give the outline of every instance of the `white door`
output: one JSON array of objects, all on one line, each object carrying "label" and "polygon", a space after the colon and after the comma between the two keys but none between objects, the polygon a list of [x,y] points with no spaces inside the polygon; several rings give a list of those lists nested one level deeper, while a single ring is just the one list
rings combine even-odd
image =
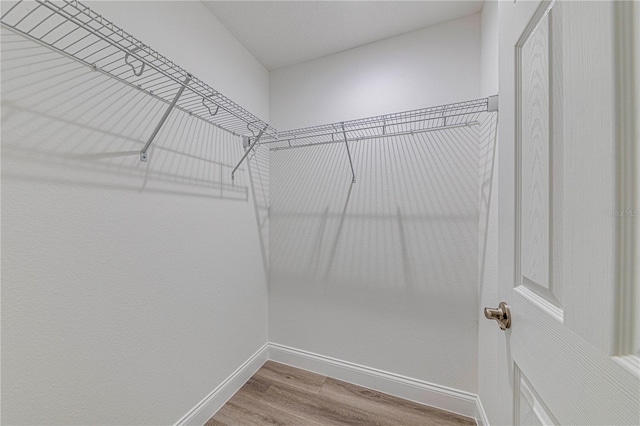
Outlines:
[{"label": "white door", "polygon": [[528,1],[504,2],[500,5],[499,221],[500,294],[511,307],[512,325],[506,332],[512,387],[496,397],[513,404],[513,423],[577,425],[640,424],[640,396],[638,350],[638,258],[637,231],[640,226],[633,168],[637,166],[637,103],[637,92],[633,92],[639,38],[631,44],[640,6],[637,2]]}]

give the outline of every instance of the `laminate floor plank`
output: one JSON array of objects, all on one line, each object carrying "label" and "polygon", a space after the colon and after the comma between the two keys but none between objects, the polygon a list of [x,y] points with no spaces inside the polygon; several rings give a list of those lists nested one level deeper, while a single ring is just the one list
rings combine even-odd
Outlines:
[{"label": "laminate floor plank", "polygon": [[421,426],[427,424],[434,426],[476,426],[473,419],[417,403],[331,378],[327,378],[319,394],[323,396],[327,396],[368,412],[379,418],[381,422],[409,426]]},{"label": "laminate floor plank", "polygon": [[296,388],[282,384],[274,383],[265,394],[261,402],[283,411],[296,414],[305,419],[324,425],[333,425],[337,426],[352,425],[384,425],[365,411],[348,405],[337,400],[315,394]]},{"label": "laminate floor plank", "polygon": [[242,425],[251,426],[271,425],[284,426],[318,426],[318,424],[313,423],[297,416],[270,406],[263,404],[258,401],[241,396],[236,395],[224,405],[212,419],[218,421],[221,425],[232,426]]},{"label": "laminate floor plank", "polygon": [[271,361],[267,361],[257,373],[207,422],[206,426],[249,426],[270,425],[293,426],[319,426],[330,425],[341,426],[358,425],[381,426],[475,426],[475,421],[469,418],[430,407],[314,373]]},{"label": "laminate floor plank", "polygon": [[245,383],[235,395],[240,395],[245,397],[251,399],[259,400],[273,383],[272,381],[261,377],[254,376]]},{"label": "laminate floor plank", "polygon": [[263,366],[254,376],[263,379],[269,380],[276,383],[280,383],[317,394],[320,390],[326,377],[315,373],[271,361],[267,361]]},{"label": "laminate floor plank", "polygon": [[204,426],[227,426],[226,424],[216,419],[214,418],[216,417],[213,417],[207,421]]}]

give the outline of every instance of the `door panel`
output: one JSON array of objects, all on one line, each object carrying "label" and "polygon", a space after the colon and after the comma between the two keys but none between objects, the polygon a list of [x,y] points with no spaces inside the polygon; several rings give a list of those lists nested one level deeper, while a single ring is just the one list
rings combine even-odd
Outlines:
[{"label": "door panel", "polygon": [[524,291],[518,289],[513,292],[512,307],[513,332],[511,336],[511,350],[515,365],[525,374],[527,379],[560,425],[640,425],[638,378],[608,356],[566,327],[545,309],[541,307]]},{"label": "door panel", "polygon": [[616,26],[614,19],[615,2],[562,2],[567,18],[563,21],[564,33],[564,117],[563,126],[565,159],[563,185],[565,194],[564,213],[565,283],[570,303],[565,309],[566,325],[607,354],[613,355],[615,342],[617,282],[616,258],[617,220],[604,214],[607,209],[616,208],[617,179],[616,152],[618,143],[616,139],[615,64],[614,51]]},{"label": "door panel", "polygon": [[524,375],[516,366],[514,376],[516,380],[516,395],[515,418],[518,419],[517,424],[531,426],[539,426],[559,423],[553,417]]},{"label": "door panel", "polygon": [[[516,118],[519,131],[517,135],[517,151],[519,168],[518,179],[518,204],[517,212],[518,240],[516,246],[519,263],[517,274],[520,278],[515,285],[523,285],[536,292],[548,302],[560,307],[560,282],[552,276],[552,258],[561,254],[551,246],[560,239],[551,232],[555,229],[551,220],[553,209],[559,209],[559,203],[553,203],[552,196],[560,197],[561,187],[551,185],[558,181],[559,175],[552,180],[551,167],[556,163],[551,147],[559,147],[559,140],[553,140],[552,123],[558,123],[553,114],[559,114],[562,106],[555,103],[559,98],[553,94],[561,91],[559,66],[551,57],[559,42],[559,15],[557,6],[547,12],[541,10],[521,36],[516,46],[516,88],[518,96],[518,114]],[[553,22],[555,32],[551,27]]]},{"label": "door panel", "polygon": [[572,424],[581,425],[640,424],[640,374],[637,357],[632,355],[621,362],[618,341],[622,305],[620,301],[621,288],[632,288],[620,272],[631,268],[623,262],[632,258],[624,250],[637,250],[637,243],[622,245],[621,224],[605,212],[617,209],[621,188],[618,130],[621,113],[617,99],[617,58],[624,53],[617,48],[620,28],[615,18],[627,2],[546,2],[532,1],[500,4],[500,91],[499,166],[500,292],[511,305],[512,327],[506,334],[511,361],[506,367],[512,374],[513,424]]}]

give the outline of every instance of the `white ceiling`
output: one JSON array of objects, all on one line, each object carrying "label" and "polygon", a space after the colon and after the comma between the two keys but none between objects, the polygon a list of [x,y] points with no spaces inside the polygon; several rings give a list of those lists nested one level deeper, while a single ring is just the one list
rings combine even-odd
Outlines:
[{"label": "white ceiling", "polygon": [[389,37],[479,12],[483,4],[483,0],[469,1],[450,1],[202,1],[205,5],[246,48],[269,70],[273,70],[349,49]]}]

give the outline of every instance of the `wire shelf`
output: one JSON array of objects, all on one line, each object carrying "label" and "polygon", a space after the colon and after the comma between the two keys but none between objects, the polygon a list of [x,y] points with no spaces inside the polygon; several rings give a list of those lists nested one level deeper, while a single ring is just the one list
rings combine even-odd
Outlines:
[{"label": "wire shelf", "polygon": [[480,116],[483,112],[489,111],[489,98],[483,98],[475,100],[444,105],[367,118],[291,130],[280,132],[276,135],[271,134],[264,136],[260,141],[260,145],[267,145],[274,150],[330,143],[347,142],[405,134],[459,127],[477,123]]},{"label": "wire shelf", "polygon": [[264,135],[277,135],[277,131],[251,113],[128,33],[78,1],[66,0],[53,2],[46,0],[25,1],[20,0],[3,14],[0,20],[2,26],[48,47],[93,69],[141,91],[170,105],[175,102],[176,108],[235,135],[255,135],[264,129]]},{"label": "wire shelf", "polygon": [[258,146],[264,146],[275,150],[330,143],[344,142],[355,183],[355,174],[348,143],[353,141],[466,126],[477,123],[481,113],[496,110],[497,104],[492,106],[491,98],[487,98],[367,118],[279,132],[274,128],[108,20],[76,0],[37,0],[31,1],[19,0],[0,17],[1,26],[83,64],[96,72],[100,72],[167,104],[168,108],[140,153],[140,161],[147,161],[147,150],[170,113],[175,108],[237,136],[244,136],[245,154],[231,173],[232,178],[248,154]]}]

